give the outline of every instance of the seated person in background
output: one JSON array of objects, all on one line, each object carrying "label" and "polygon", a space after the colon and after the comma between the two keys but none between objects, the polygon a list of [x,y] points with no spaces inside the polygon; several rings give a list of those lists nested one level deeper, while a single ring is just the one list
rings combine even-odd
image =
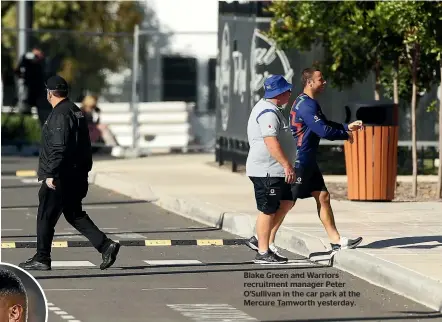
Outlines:
[{"label": "seated person in background", "polygon": [[107,146],[118,146],[116,139],[108,127],[104,124],[100,124],[100,110],[97,106],[97,97],[90,95],[86,95],[83,100],[81,108],[85,115],[88,124],[91,142],[92,144],[99,142],[101,138]]}]

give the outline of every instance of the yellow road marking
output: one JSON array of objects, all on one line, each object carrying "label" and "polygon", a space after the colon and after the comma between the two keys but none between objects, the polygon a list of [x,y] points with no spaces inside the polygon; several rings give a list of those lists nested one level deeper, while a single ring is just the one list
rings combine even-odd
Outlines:
[{"label": "yellow road marking", "polygon": [[68,247],[68,245],[67,241],[56,241],[58,242],[54,242],[52,243],[52,247],[59,247],[63,248],[64,247]]},{"label": "yellow road marking", "polygon": [[15,246],[15,242],[2,242],[1,244],[1,248],[16,248]]},{"label": "yellow road marking", "polygon": [[37,172],[34,170],[20,170],[16,171],[16,176],[19,177],[33,177],[37,176]]},{"label": "yellow road marking", "polygon": [[145,245],[148,246],[171,246],[171,240],[145,240]]},{"label": "yellow road marking", "polygon": [[212,245],[223,245],[223,240],[221,239],[216,239],[212,240],[197,240],[197,245],[201,246]]}]

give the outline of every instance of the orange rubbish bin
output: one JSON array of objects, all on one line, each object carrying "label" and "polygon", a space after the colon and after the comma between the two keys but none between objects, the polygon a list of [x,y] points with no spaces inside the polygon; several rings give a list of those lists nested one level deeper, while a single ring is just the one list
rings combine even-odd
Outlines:
[{"label": "orange rubbish bin", "polygon": [[398,106],[394,104],[375,102],[377,103],[354,104],[350,106],[346,106],[347,114],[347,118],[346,122],[350,123],[355,120],[362,120],[366,126],[363,131],[353,132],[354,141],[351,145],[347,140],[344,144],[345,157],[349,200],[372,201],[393,201],[395,194],[397,171],[398,122]]}]

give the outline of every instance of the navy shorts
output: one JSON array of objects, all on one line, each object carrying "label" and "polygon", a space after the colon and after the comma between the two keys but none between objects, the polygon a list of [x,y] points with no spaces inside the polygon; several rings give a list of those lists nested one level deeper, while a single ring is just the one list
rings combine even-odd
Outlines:
[{"label": "navy shorts", "polygon": [[281,200],[288,200],[293,201],[293,198],[291,189],[291,185],[285,182],[285,178],[281,177],[249,177],[252,182],[254,186],[255,197],[256,201],[257,209],[261,212],[265,214],[274,214],[279,208]]},{"label": "navy shorts", "polygon": [[296,201],[296,199],[303,199],[307,198],[312,197],[311,193],[317,191],[327,191],[323,176],[317,164],[311,166],[305,167],[301,166],[295,169],[296,180],[291,189],[293,200]]}]

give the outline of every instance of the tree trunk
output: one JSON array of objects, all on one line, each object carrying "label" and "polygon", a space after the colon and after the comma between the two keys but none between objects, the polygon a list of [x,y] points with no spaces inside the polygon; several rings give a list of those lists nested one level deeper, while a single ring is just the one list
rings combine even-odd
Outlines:
[{"label": "tree trunk", "polygon": [[418,171],[417,163],[418,165],[417,158],[417,146],[416,123],[416,116],[417,94],[417,67],[419,58],[418,53],[419,48],[417,43],[414,48],[412,67],[412,93],[411,108],[412,144],[412,165],[413,169],[412,176],[412,193],[414,197],[417,197],[417,169]]},{"label": "tree trunk", "polygon": [[375,99],[376,101],[380,100],[380,90],[381,86],[380,75],[380,64],[379,59],[376,63],[375,68],[375,94],[374,92]]},{"label": "tree trunk", "polygon": [[397,62],[395,68],[394,66],[393,79],[393,88],[394,104],[399,104],[399,100],[398,83],[398,73],[399,67]]},{"label": "tree trunk", "polygon": [[437,196],[442,199],[442,56],[440,60],[440,61],[441,83],[439,87],[439,96],[440,94],[439,103],[439,160],[438,175],[438,179]]}]

